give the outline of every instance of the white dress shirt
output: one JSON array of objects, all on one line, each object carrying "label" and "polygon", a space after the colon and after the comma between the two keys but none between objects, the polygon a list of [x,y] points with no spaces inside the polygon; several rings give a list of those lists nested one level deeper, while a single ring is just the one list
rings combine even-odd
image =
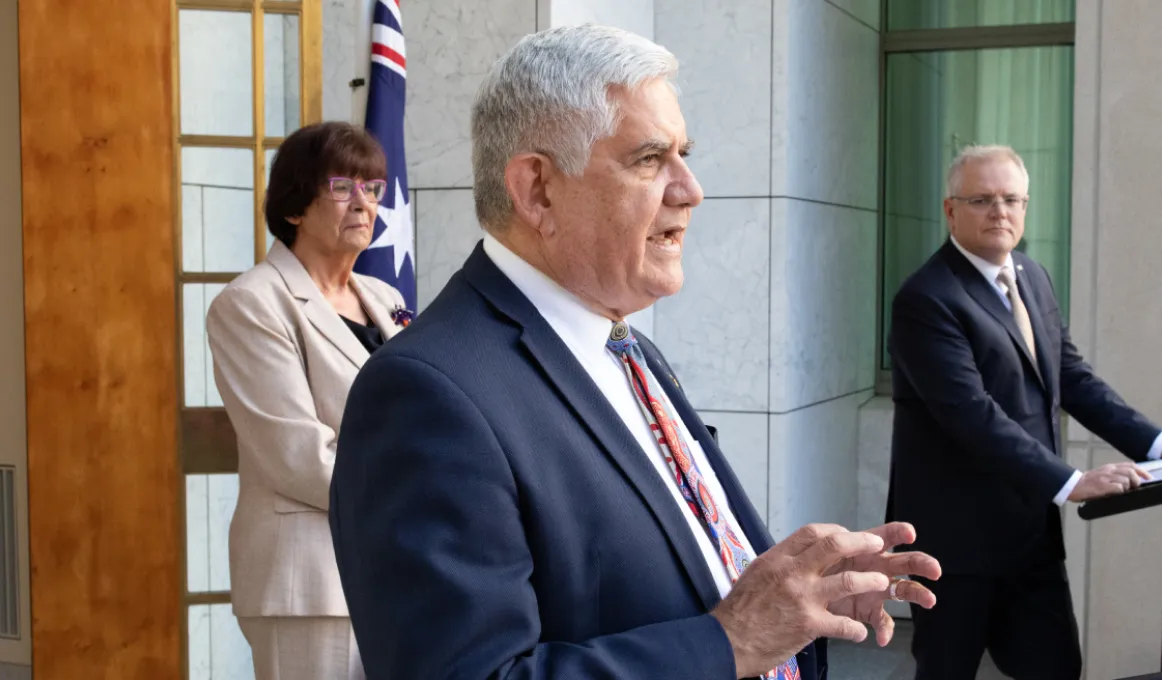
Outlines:
[{"label": "white dress shirt", "polygon": [[[486,232],[482,248],[492,261],[530,301],[568,348],[619,416],[663,481],[696,540],[721,596],[725,597],[732,587],[730,578],[700,519],[696,517],[684,499],[657,444],[630,384],[622,363],[606,346],[614,322],[589,310],[579,299],[522,259]],[[690,433],[664,392],[662,397],[670,414],[690,447],[692,456],[719,510],[735,530],[749,557],[754,559],[754,551],[726,501],[726,496],[702,448]]]},{"label": "white dress shirt", "polygon": [[[1015,278],[1017,273],[1011,254],[1007,254],[1004,265],[996,265],[970,252],[957,242],[954,237],[949,237],[953,244],[969,261],[977,269],[998,295],[1008,310],[1012,312],[1012,306],[1005,291],[997,280],[1002,268],[1006,266],[1012,270]],[[1059,506],[1063,506],[1084,474],[1076,469],[1052,501]],[[1147,457],[1152,460],[1158,460],[1162,455],[1162,433],[1153,442]]]}]

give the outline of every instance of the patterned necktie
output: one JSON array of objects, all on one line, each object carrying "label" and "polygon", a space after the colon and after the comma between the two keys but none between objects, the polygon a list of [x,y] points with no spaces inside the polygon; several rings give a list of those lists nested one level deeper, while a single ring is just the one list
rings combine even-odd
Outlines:
[{"label": "patterned necktie", "polygon": [[[736,582],[744,569],[749,565],[750,559],[736,532],[724,515],[719,512],[676,421],[666,411],[664,393],[649,370],[642,350],[624,322],[618,322],[614,325],[606,346],[620,359],[642,411],[680,491],[690,510],[700,521],[718,552],[732,583]],[[788,661],[762,676],[769,680],[801,680],[796,658],[792,656]]]},{"label": "patterned necktie", "polygon": [[997,276],[997,281],[1003,288],[1011,304],[1015,322],[1023,338],[1035,365],[1036,359],[1036,351],[1033,331],[1027,309],[1019,294],[1013,270],[1005,265]]}]

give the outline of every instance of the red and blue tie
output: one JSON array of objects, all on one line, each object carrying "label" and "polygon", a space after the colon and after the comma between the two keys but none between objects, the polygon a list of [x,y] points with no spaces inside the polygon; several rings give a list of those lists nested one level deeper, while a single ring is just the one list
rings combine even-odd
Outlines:
[{"label": "red and blue tie", "polygon": [[[720,514],[677,423],[666,411],[664,393],[647,367],[643,352],[625,322],[618,322],[614,325],[606,346],[620,359],[642,411],[680,491],[690,510],[699,518],[711,541],[715,545],[732,582],[736,582],[751,560],[737,534],[724,515]],[[762,676],[769,680],[801,680],[796,658],[792,656],[788,661]]]}]

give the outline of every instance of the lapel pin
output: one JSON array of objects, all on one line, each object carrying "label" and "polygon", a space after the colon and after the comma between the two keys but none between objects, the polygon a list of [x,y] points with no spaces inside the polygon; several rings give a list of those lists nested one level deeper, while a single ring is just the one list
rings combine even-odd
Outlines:
[{"label": "lapel pin", "polygon": [[408,327],[414,318],[414,312],[403,307],[396,307],[390,314],[390,316],[397,325],[401,327]]},{"label": "lapel pin", "polygon": [[1016,267],[1017,271],[1023,271],[1023,265],[1018,264]]}]

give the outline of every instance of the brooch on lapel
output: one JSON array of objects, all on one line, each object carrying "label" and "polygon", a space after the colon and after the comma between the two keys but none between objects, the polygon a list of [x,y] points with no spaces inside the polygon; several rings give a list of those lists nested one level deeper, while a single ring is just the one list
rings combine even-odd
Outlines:
[{"label": "brooch on lapel", "polygon": [[393,321],[398,325],[402,327],[406,327],[411,323],[415,316],[414,312],[410,311],[403,307],[397,307],[392,311],[390,315]]}]

